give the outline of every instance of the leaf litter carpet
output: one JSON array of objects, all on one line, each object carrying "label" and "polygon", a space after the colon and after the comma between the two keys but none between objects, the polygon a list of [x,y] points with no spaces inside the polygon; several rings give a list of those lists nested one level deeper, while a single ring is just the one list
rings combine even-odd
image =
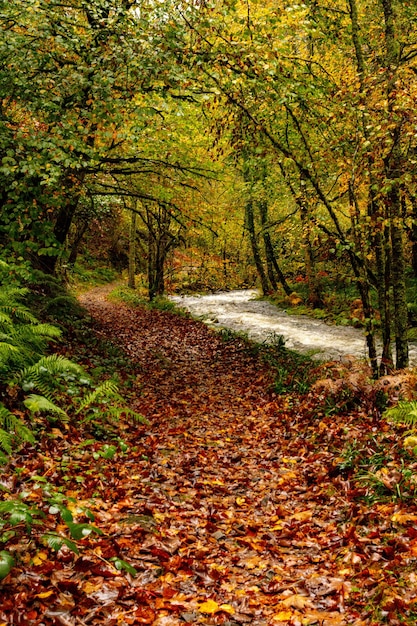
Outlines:
[{"label": "leaf litter carpet", "polygon": [[[63,471],[57,460],[64,453],[71,458],[77,478],[66,483],[67,492],[90,507],[103,536],[81,539],[79,556],[63,548],[55,554],[42,548],[3,582],[5,604],[0,612],[0,624],[58,624],[76,626],[85,624],[178,626],[186,624],[209,624],[266,626],[283,624],[332,626],[409,623],[397,619],[398,609],[408,612],[416,596],[413,571],[398,591],[394,568],[408,566],[413,535],[404,531],[407,548],[387,550],[392,533],[393,504],[364,508],[352,501],[349,482],[329,473],[336,450],[345,444],[339,438],[350,418],[317,417],[305,399],[292,395],[277,396],[271,391],[273,379],[269,369],[242,340],[225,341],[201,323],[165,312],[136,309],[106,300],[106,290],[96,289],[80,298],[94,320],[94,331],[109,340],[129,357],[134,374],[133,408],[147,418],[150,424],[122,426],[121,436],[130,448],[108,460],[85,449],[76,457],[77,430],[44,444],[41,454],[45,470],[58,484]],[[136,569],[136,575],[116,569],[110,559],[118,557]],[[375,531],[375,518],[385,519]],[[48,457],[55,458],[55,466],[48,465]],[[405,526],[414,516],[403,516]]]}]

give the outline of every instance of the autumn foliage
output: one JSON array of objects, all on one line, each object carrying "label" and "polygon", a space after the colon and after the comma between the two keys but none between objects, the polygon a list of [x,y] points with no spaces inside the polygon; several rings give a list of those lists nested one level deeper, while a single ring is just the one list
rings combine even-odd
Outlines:
[{"label": "autumn foliage", "polygon": [[[144,415],[150,423],[138,425],[129,420],[58,423],[34,446],[27,444],[4,469],[1,483],[5,500],[20,497],[43,512],[42,532],[62,534],[65,528],[56,510],[70,511],[79,534],[75,551],[64,545],[57,550],[41,541],[36,523],[27,535],[22,524],[3,526],[3,542],[10,531],[8,547],[17,563],[2,583],[0,623],[33,625],[130,624],[179,625],[183,624],[328,625],[414,624],[417,583],[414,571],[417,548],[414,463],[403,451],[398,434],[381,417],[375,393],[361,400],[358,388],[373,388],[366,373],[358,374],[343,391],[331,367],[321,367],[311,374],[321,378],[307,394],[275,395],[273,369],[263,360],[261,352],[240,338],[224,340],[199,322],[169,313],[108,302],[103,288],[81,297],[93,317],[96,340],[89,339],[88,350],[72,335],[65,351],[94,369],[110,349],[130,408]],[[91,522],[95,531],[83,532]]]}]

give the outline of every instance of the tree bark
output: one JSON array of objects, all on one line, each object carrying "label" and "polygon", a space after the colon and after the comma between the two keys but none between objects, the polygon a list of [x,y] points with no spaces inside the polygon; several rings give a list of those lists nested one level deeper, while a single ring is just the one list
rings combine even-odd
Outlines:
[{"label": "tree bark", "polygon": [[261,200],[259,203],[259,207],[264,245],[267,264],[268,277],[274,290],[277,290],[277,283],[275,277],[275,273],[287,296],[289,296],[292,292],[282,271],[275,254],[268,228],[268,206],[266,200]]},{"label": "tree bark", "polygon": [[245,223],[249,236],[254,260],[258,275],[261,282],[262,290],[264,295],[268,294],[270,287],[267,276],[265,272],[261,256],[257,238],[255,229],[255,225],[253,203],[252,199],[248,199],[245,206]]},{"label": "tree bark", "polygon": [[136,232],[137,230],[136,225],[137,217],[136,212],[132,211],[131,215],[129,233],[129,253],[128,276],[128,286],[133,289],[135,289],[136,258]]}]

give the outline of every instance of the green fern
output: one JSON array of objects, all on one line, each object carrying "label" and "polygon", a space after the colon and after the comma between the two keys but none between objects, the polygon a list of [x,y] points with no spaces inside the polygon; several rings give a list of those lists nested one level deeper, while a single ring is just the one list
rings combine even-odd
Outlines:
[{"label": "green fern", "polygon": [[11,434],[5,430],[1,428],[0,429],[0,445],[1,447],[7,455],[11,454],[13,450],[13,439]]},{"label": "green fern", "polygon": [[417,426],[417,401],[400,401],[397,406],[393,407],[389,409],[384,412],[384,417],[392,420],[396,423],[402,423],[413,428]]},{"label": "green fern", "polygon": [[141,414],[128,407],[124,406],[110,406],[107,410],[108,415],[113,418],[119,420],[123,416],[126,418],[130,418],[134,421],[144,424],[149,424],[149,421]]},{"label": "green fern", "polygon": [[80,405],[75,413],[78,414],[88,407],[97,402],[98,400],[103,401],[103,400],[117,402],[124,402],[122,397],[118,393],[118,386],[114,381],[110,380],[106,380],[83,398]]},{"label": "green fern", "polygon": [[77,377],[84,375],[84,371],[82,367],[61,355],[54,354],[39,359],[36,363],[24,369],[18,373],[13,382],[21,385],[24,391],[35,390],[39,391],[42,395],[49,399],[52,398],[58,387],[57,380],[65,375],[71,374]]},{"label": "green fern", "polygon": [[30,394],[24,401],[24,404],[32,414],[39,413],[51,413],[56,414],[62,416],[66,420],[69,418],[66,412],[54,403],[44,396],[34,394]]},{"label": "green fern", "polygon": [[22,443],[27,442],[34,443],[35,439],[31,430],[26,425],[21,418],[15,415],[2,404],[0,402],[0,446],[6,454],[11,454],[14,448]]}]

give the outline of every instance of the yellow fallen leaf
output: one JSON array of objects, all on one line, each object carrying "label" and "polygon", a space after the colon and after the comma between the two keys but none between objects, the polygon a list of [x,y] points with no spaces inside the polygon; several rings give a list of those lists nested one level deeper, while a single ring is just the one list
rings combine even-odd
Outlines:
[{"label": "yellow fallen leaf", "polygon": [[353,571],[349,568],[343,568],[344,569],[340,569],[338,572],[340,576],[347,576],[351,574],[352,572]]},{"label": "yellow fallen leaf", "polygon": [[250,570],[253,569],[257,568],[262,569],[266,569],[267,566],[260,556],[252,556],[254,557],[247,558],[244,562],[245,567]]},{"label": "yellow fallen leaf", "polygon": [[51,432],[55,437],[64,438],[66,438],[65,437],[61,430],[57,428],[52,428]]},{"label": "yellow fallen leaf", "polygon": [[230,614],[231,615],[235,614],[235,610],[231,605],[227,604],[221,604],[219,608],[220,610]]},{"label": "yellow fallen leaf", "polygon": [[36,593],[36,597],[41,598],[41,599],[46,598],[52,595],[55,592],[52,590],[44,592],[37,594]]},{"label": "yellow fallen leaf", "polygon": [[297,609],[302,609],[311,604],[310,599],[305,596],[298,594],[294,594],[282,600],[282,604],[287,607],[291,607]]},{"label": "yellow fallen leaf", "polygon": [[210,565],[210,569],[217,571],[222,572],[226,570],[226,566],[221,564],[213,563],[211,564]]},{"label": "yellow fallen leaf", "polygon": [[198,609],[201,613],[212,614],[213,614],[219,611],[220,609],[219,605],[214,601],[210,599],[202,603],[198,608]]},{"label": "yellow fallen leaf", "polygon": [[297,474],[293,471],[289,470],[285,470],[283,474],[283,479],[293,479],[297,478]]},{"label": "yellow fallen leaf", "polygon": [[236,497],[236,502],[239,506],[244,504],[245,502],[245,498],[243,497]]},{"label": "yellow fallen leaf", "polygon": [[44,561],[48,559],[48,554],[44,552],[38,552],[33,558],[33,564],[37,566],[42,564]]},{"label": "yellow fallen leaf", "polygon": [[302,522],[308,520],[312,518],[313,514],[312,510],[306,510],[304,511],[298,512],[292,515],[291,519]]},{"label": "yellow fallen leaf", "polygon": [[284,622],[289,620],[292,616],[292,612],[289,610],[283,610],[285,611],[280,611],[271,618],[275,621],[280,621]]},{"label": "yellow fallen leaf", "polygon": [[408,522],[413,522],[417,520],[417,515],[415,514],[410,514],[399,512],[393,515],[391,519],[392,522],[397,523],[404,524]]},{"label": "yellow fallen leaf", "polygon": [[103,583],[101,582],[94,584],[88,581],[86,581],[82,586],[82,588],[83,592],[87,595],[94,593],[98,591],[102,588]]}]

